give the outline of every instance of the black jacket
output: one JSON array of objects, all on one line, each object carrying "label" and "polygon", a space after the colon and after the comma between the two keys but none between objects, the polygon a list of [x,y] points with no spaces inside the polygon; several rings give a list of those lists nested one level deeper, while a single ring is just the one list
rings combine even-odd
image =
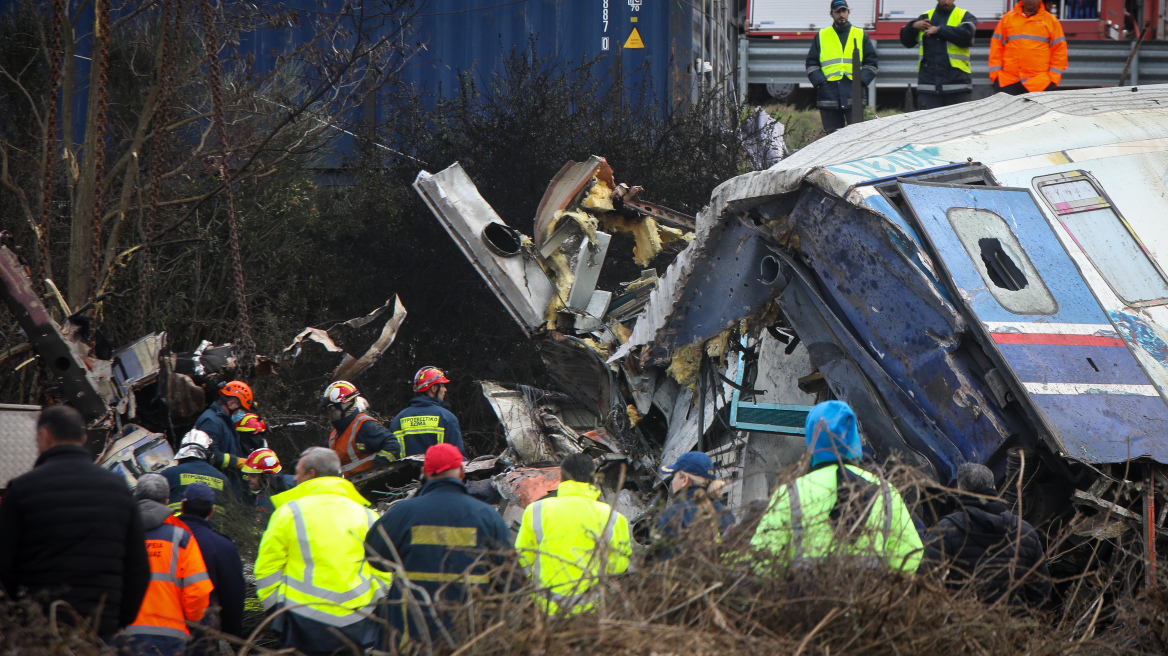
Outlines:
[{"label": "black jacket", "polygon": [[[503,519],[495,508],[469,495],[465,484],[456,479],[444,478],[428,481],[414,498],[401,501],[392,506],[371,528],[366,538],[367,548],[375,555],[392,562],[395,549],[406,571],[412,573],[413,583],[425,589],[434,598],[442,589],[442,598],[457,606],[465,601],[466,593],[460,577],[446,583],[439,581],[441,574],[456,577],[470,570],[472,575],[481,576],[490,572],[491,567],[503,563],[502,555],[512,551],[512,536]],[[389,596],[388,608],[391,625],[400,632],[405,626],[402,603],[403,591],[396,577]],[[433,536],[458,536],[447,544],[431,539],[419,544],[414,543],[415,533]],[[432,617],[427,616],[431,640],[441,639]],[[411,636],[419,636],[419,629],[411,615],[408,628]],[[463,531],[443,531],[440,527],[457,527]],[[375,562],[374,567],[390,569]],[[394,550],[389,547],[386,538],[393,544]],[[450,618],[444,618],[450,627]]]},{"label": "black jacket", "polygon": [[135,503],[122,478],[94,464],[92,454],[82,446],[60,445],[41,453],[33,470],[11,481],[0,505],[0,584],[13,596],[22,588],[34,593],[47,590],[53,599],[64,599],[83,617],[91,617],[105,598],[97,633],[105,638],[134,621],[152,576],[145,546],[145,531]]},{"label": "black jacket", "polygon": [[[1041,605],[1050,596],[1051,584],[1042,546],[1037,533],[1031,525],[1012,514],[1002,502],[962,496],[963,508],[944,517],[926,536],[923,568],[943,571],[946,582],[955,586],[966,586],[972,581],[984,600],[991,603],[1010,591],[1010,602]],[[1021,522],[1021,538],[1019,542],[1019,522]]]},{"label": "black jacket", "polygon": [[[972,74],[951,67],[946,44],[952,43],[958,46],[968,48],[973,44],[977,21],[974,15],[967,12],[958,26],[946,25],[952,10],[937,7],[931,20],[924,14],[906,24],[900,31],[900,41],[905,47],[918,48],[918,35],[923,36],[924,53],[920,65],[918,78],[919,92],[926,93],[964,93],[972,90]],[[912,27],[914,22],[928,20],[939,29],[938,34],[927,36]]]},{"label": "black jacket", "polygon": [[[246,593],[246,585],[240,556],[236,547],[231,540],[211,528],[206,519],[189,513],[184,513],[178,517],[188,525],[200,548],[211,581],[214,586],[212,601],[220,606],[219,616],[221,627],[224,632],[242,638],[243,611]],[[218,649],[202,651],[209,654],[216,653]]]},{"label": "black jacket", "polygon": [[[852,89],[852,79],[846,75],[841,81],[829,82],[821,70],[819,37],[815,36],[805,62],[808,76],[812,84],[817,90],[817,106],[821,109],[847,109],[851,107]],[[863,56],[861,64],[861,81],[865,90],[865,99],[868,95],[867,88],[876,78],[878,66],[878,54],[875,42],[871,40],[867,33],[864,33],[862,45]],[[832,27],[843,43],[853,26],[849,23],[843,28],[836,27],[833,22]]]}]

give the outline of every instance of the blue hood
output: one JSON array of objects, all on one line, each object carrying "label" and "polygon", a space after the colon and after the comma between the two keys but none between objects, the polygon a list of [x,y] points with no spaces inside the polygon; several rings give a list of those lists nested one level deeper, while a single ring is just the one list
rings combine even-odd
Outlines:
[{"label": "blue hood", "polygon": [[850,406],[840,401],[828,401],[816,405],[807,416],[805,424],[805,434],[808,447],[811,452],[811,466],[814,467],[824,462],[841,461],[859,461],[862,456],[862,445],[858,435],[856,418]]}]

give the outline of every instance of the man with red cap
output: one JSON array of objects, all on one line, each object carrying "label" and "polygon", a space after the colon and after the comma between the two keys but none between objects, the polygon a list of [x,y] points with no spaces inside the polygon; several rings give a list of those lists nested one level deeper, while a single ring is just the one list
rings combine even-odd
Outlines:
[{"label": "man with red cap", "polygon": [[[366,539],[370,560],[374,567],[395,573],[386,608],[389,622],[398,633],[391,640],[417,639],[421,631],[428,632],[433,643],[442,640],[437,624],[440,618],[448,632],[453,630],[453,624],[443,610],[459,608],[466,602],[468,585],[485,586],[490,583],[489,572],[510,556],[510,533],[503,519],[493,507],[469,495],[466,485],[461,452],[451,444],[437,444],[426,450],[423,471],[423,484],[416,497],[395,503],[372,527]],[[426,596],[435,601],[436,607],[427,606]],[[418,588],[424,589],[428,595],[420,595]]]}]

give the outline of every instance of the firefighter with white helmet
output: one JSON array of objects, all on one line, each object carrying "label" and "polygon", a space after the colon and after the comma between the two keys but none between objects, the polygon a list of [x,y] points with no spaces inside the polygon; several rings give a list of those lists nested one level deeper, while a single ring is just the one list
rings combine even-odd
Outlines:
[{"label": "firefighter with white helmet", "polygon": [[341,474],[346,477],[362,472],[380,464],[386,464],[399,458],[400,446],[392,433],[373,417],[365,413],[368,404],[354,385],[347,381],[335,381],[327,387],[322,395],[321,404],[325,406],[334,429],[329,436],[328,445],[341,459]]},{"label": "firefighter with white helmet", "polygon": [[191,430],[182,438],[179,449],[175,456],[175,464],[159,472],[168,481],[170,488],[169,506],[177,512],[180,508],[186,486],[196,483],[203,483],[214,491],[216,510],[221,513],[223,506],[232,494],[239,494],[236,486],[231,480],[209,462],[214,452],[213,438],[204,431],[196,428]]}]

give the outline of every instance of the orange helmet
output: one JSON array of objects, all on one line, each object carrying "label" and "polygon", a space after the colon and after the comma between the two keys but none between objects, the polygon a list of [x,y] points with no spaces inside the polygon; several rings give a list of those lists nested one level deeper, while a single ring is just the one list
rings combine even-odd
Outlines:
[{"label": "orange helmet", "polygon": [[253,413],[247,413],[235,423],[235,428],[237,432],[261,433],[267,430],[266,425],[259,416]]},{"label": "orange helmet", "polygon": [[416,393],[421,393],[426,391],[435,384],[444,383],[450,383],[442,370],[435,367],[427,367],[421,369],[416,373],[413,379],[413,391]]},{"label": "orange helmet", "polygon": [[278,474],[282,469],[278,457],[274,451],[268,448],[261,448],[252,452],[246,459],[240,469],[243,473],[266,474]]},{"label": "orange helmet", "polygon": [[251,410],[253,403],[253,393],[249,385],[241,381],[232,381],[225,384],[220,390],[221,396],[229,396],[237,398],[244,410]]},{"label": "orange helmet", "polygon": [[321,406],[338,405],[342,405],[361,395],[358,390],[351,382],[340,380],[334,382],[328,386],[322,395],[321,400]]}]

